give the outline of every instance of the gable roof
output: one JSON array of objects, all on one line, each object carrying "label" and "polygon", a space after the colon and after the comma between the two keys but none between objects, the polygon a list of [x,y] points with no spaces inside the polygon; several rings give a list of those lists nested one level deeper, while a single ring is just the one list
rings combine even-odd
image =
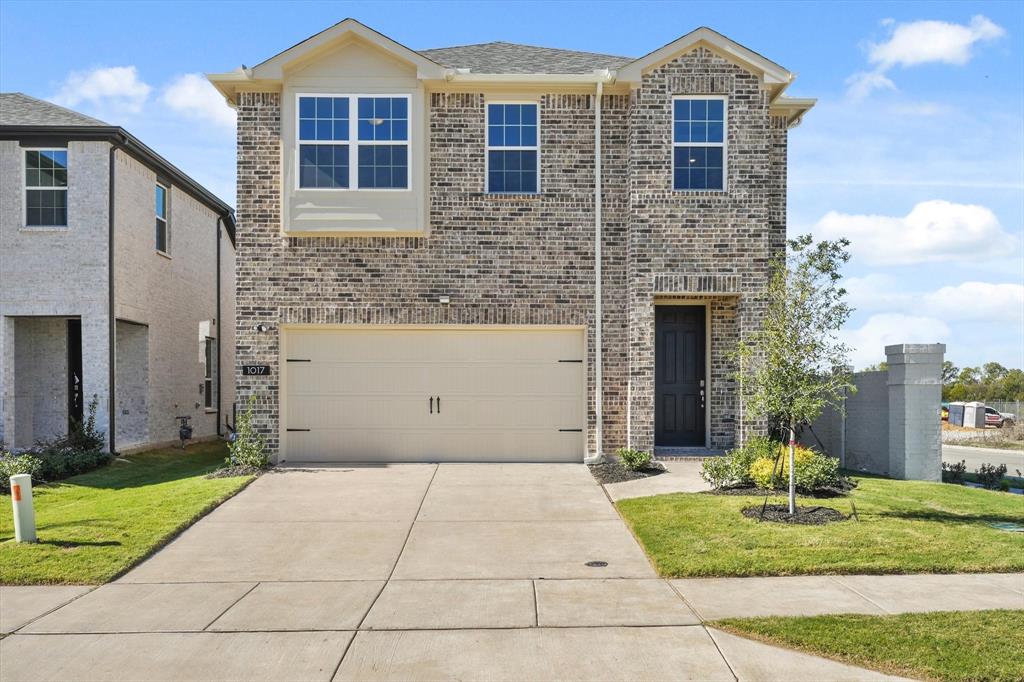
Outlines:
[{"label": "gable roof", "polygon": [[634,60],[628,57],[519,44],[498,41],[486,43],[421,50],[420,54],[448,67],[480,73],[505,74],[563,74],[590,73],[596,70],[617,69]]},{"label": "gable roof", "polygon": [[17,140],[27,138],[50,138],[70,141],[75,140],[103,141],[122,147],[124,151],[157,171],[168,176],[175,185],[201,202],[223,218],[231,243],[235,244],[235,231],[234,212],[230,206],[124,129],[46,101],[21,93],[0,93],[0,140]]},{"label": "gable roof", "polygon": [[252,77],[256,79],[281,79],[285,65],[314,54],[323,49],[328,48],[340,39],[349,36],[356,36],[387,51],[417,67],[419,78],[443,78],[445,74],[444,66],[351,18],[347,18],[332,26],[302,41],[262,62],[251,69]]},{"label": "gable roof", "polygon": [[789,84],[796,76],[780,65],[719,33],[707,27],[699,27],[693,31],[635,60],[618,71],[619,79],[631,81],[639,81],[643,73],[701,45],[705,46],[727,59],[748,69],[761,74],[766,84]]},{"label": "gable roof", "polygon": [[314,58],[352,36],[356,36],[416,66],[419,80],[459,83],[579,85],[602,83],[639,83],[645,73],[697,47],[704,47],[721,57],[759,76],[769,93],[773,115],[784,115],[791,126],[796,125],[816,101],[806,98],[797,99],[783,98],[782,94],[795,78],[795,74],[752,50],[707,27],[701,27],[637,59],[612,55],[510,43],[502,41],[414,51],[353,19],[348,18],[251,68],[242,67],[232,72],[206,75],[232,106],[240,90],[264,87],[279,88],[284,76],[284,65]]},{"label": "gable roof", "polygon": [[62,126],[110,126],[107,123],[44,100],[29,96],[19,92],[0,93],[0,125],[39,125]]}]

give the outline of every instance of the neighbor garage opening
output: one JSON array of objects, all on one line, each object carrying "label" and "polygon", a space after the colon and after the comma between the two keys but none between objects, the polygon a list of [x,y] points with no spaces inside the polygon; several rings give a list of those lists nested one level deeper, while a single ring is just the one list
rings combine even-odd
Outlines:
[{"label": "neighbor garage opening", "polygon": [[365,326],[283,328],[282,333],[282,394],[281,415],[282,459],[293,462],[374,461],[583,461],[586,441],[586,364],[584,329],[575,327],[460,327],[452,325],[432,327]]}]

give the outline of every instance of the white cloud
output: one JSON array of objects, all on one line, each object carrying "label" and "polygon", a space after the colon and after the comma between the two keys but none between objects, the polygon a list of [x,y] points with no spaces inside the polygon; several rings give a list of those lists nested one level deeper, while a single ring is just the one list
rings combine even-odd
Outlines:
[{"label": "white cloud", "polygon": [[868,96],[872,91],[885,89],[895,91],[896,87],[894,83],[881,72],[858,72],[848,77],[845,82],[847,89],[847,96],[851,99],[858,101],[862,100]]},{"label": "white cloud", "polygon": [[942,316],[946,319],[980,320],[1006,324],[1019,323],[1024,319],[1024,285],[1007,283],[999,284],[971,281],[955,286],[946,286],[921,297],[921,307],[926,312]]},{"label": "white cloud", "polygon": [[839,337],[851,347],[850,359],[855,368],[862,369],[885,359],[884,346],[903,343],[930,343],[945,342],[950,334],[950,329],[944,321],[931,317],[887,313],[870,316],[861,327],[842,331]]},{"label": "white cloud", "polygon": [[973,56],[974,47],[979,43],[995,40],[1005,35],[1005,30],[982,15],[976,15],[966,25],[934,20],[923,20],[904,23],[898,23],[888,18],[881,23],[890,30],[888,39],[880,43],[867,44],[868,61],[875,66],[873,71],[854,74],[847,79],[847,95],[854,100],[863,99],[876,89],[895,89],[895,85],[885,74],[895,66],[908,67],[932,63],[942,63],[954,65],[965,65]]},{"label": "white cloud", "polygon": [[236,119],[235,112],[228,105],[223,98],[202,74],[189,73],[179,76],[165,87],[162,97],[163,102],[172,109],[184,115],[194,119],[209,121],[225,127],[234,127]]},{"label": "white cloud", "polygon": [[868,51],[868,61],[884,70],[896,65],[906,67],[929,63],[944,63],[962,66],[971,60],[973,47],[976,43],[994,40],[1005,35],[1005,30],[982,15],[976,15],[965,25],[932,20],[926,20],[895,24],[889,39],[884,42],[870,45]]},{"label": "white cloud", "polygon": [[820,219],[813,229],[818,236],[831,239],[842,237],[850,239],[852,252],[868,264],[893,265],[947,261],[973,261],[991,257],[1005,257],[1017,251],[1019,239],[1005,231],[992,211],[981,205],[960,204],[939,200],[919,202],[906,216],[862,215],[830,211]]},{"label": "white cloud", "polygon": [[925,292],[915,292],[908,287],[906,281],[887,274],[873,273],[860,277],[852,277],[844,280],[843,285],[847,292],[846,300],[857,311],[898,313],[936,317],[948,322],[972,321],[999,324],[1018,324],[1024,320],[1024,285],[1019,284],[970,281]]},{"label": "white cloud", "polygon": [[135,113],[141,111],[151,90],[149,85],[140,80],[135,66],[98,67],[87,71],[74,71],[69,74],[52,100],[61,105],[73,107],[85,101],[99,108],[110,107],[116,109],[122,109]]}]

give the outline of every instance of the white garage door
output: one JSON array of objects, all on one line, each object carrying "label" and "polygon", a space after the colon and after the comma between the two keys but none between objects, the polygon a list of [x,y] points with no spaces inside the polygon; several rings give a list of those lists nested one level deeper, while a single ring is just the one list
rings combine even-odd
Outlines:
[{"label": "white garage door", "polygon": [[584,341],[583,330],[542,328],[459,329],[451,326],[440,328],[348,328],[285,330],[283,349],[284,395],[282,407],[285,461],[581,461],[584,455],[586,426]]}]

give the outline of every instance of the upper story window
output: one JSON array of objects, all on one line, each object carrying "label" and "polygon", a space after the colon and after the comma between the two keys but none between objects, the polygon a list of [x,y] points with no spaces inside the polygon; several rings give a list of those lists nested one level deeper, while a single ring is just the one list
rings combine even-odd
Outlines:
[{"label": "upper story window", "polygon": [[155,246],[156,250],[162,253],[169,253],[168,205],[167,196],[167,187],[156,183],[155,188]]},{"label": "upper story window", "polygon": [[726,101],[724,97],[705,97],[677,97],[673,99],[673,188],[677,190],[721,190],[725,189],[726,147],[725,137],[726,127]]},{"label": "upper story window", "polygon": [[487,108],[487,192],[492,193],[537,193],[539,189],[539,146],[538,103],[488,103]]},{"label": "upper story window", "polygon": [[67,227],[68,153],[66,149],[30,149],[25,151],[25,225],[31,227]]},{"label": "upper story window", "polygon": [[302,189],[349,189],[372,190],[409,188],[410,125],[409,116],[409,95],[389,96],[298,96],[298,186]]}]

